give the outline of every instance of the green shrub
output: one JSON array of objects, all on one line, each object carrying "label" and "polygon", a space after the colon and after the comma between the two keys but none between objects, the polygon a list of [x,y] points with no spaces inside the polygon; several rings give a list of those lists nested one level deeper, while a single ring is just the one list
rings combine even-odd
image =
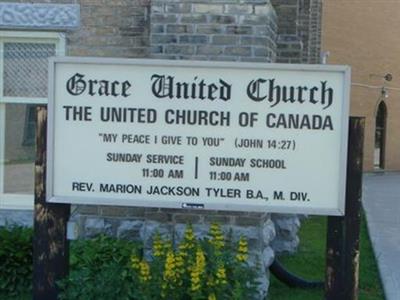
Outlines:
[{"label": "green shrub", "polygon": [[88,267],[72,270],[68,278],[59,282],[59,287],[61,290],[59,300],[91,300],[130,299],[126,296],[130,293],[129,281],[125,278],[128,273],[128,269],[115,262],[111,262],[106,264],[102,264],[100,268],[98,266]]},{"label": "green shrub", "polygon": [[32,229],[21,227],[0,227],[0,295],[6,295],[12,297],[28,292],[31,288],[32,276],[32,238],[33,234]]},{"label": "green shrub", "polygon": [[100,235],[90,240],[79,240],[71,242],[70,257],[70,266],[71,270],[83,269],[88,268],[98,271],[105,265],[116,263],[122,265],[126,265],[129,261],[132,251],[139,249],[139,244],[125,240],[121,240],[104,235]]},{"label": "green shrub", "polygon": [[110,237],[101,235],[93,239],[74,241],[71,246],[70,257],[70,272],[69,277],[58,283],[61,290],[60,300],[65,300],[69,299],[78,300],[88,300],[93,299],[100,300],[119,299],[124,300],[130,291],[130,282],[127,278],[129,271],[128,266],[132,252],[139,252],[139,246],[135,243]]}]

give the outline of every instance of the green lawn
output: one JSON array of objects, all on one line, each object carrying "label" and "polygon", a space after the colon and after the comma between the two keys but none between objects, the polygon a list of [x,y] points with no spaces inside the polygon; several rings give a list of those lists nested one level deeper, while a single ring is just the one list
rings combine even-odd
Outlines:
[{"label": "green lawn", "polygon": [[[324,280],[325,264],[326,232],[327,217],[310,217],[302,222],[300,234],[300,246],[299,251],[296,255],[281,257],[280,259],[287,269],[296,274],[310,280]],[[372,250],[364,218],[363,217],[361,230],[360,259],[360,289],[359,300],[383,300],[384,296],[376,264]],[[306,290],[290,288],[281,283],[271,275],[271,283],[269,296],[269,300],[320,300],[324,298],[324,291],[320,290]]]}]

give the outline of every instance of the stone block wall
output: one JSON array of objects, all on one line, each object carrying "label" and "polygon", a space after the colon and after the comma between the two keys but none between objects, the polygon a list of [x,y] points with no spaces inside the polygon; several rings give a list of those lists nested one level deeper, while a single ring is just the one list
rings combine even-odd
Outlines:
[{"label": "stone block wall", "polygon": [[299,33],[298,27],[299,21],[300,0],[272,0],[274,6],[278,15],[278,25],[277,48],[277,62],[284,63],[301,63],[301,55],[303,51],[303,44],[298,33]]},{"label": "stone block wall", "polygon": [[150,36],[151,50],[151,57],[156,58],[206,60],[231,61],[250,61],[271,62],[275,61],[276,48],[277,18],[275,11],[269,1],[249,0],[233,0],[209,1],[205,0],[173,1],[153,0],[151,7],[151,32]]},{"label": "stone block wall", "polygon": [[322,6],[322,0],[272,0],[273,4],[278,16],[277,58],[277,62],[286,63],[320,63],[321,26]]},{"label": "stone block wall", "polygon": [[294,254],[298,247],[300,241],[298,236],[298,232],[301,224],[299,216],[282,214],[273,214],[271,218],[275,226],[275,230],[276,234],[275,238],[272,242],[272,247],[274,251],[277,255],[284,254]]},{"label": "stone block wall", "polygon": [[91,0],[79,0],[81,19],[81,24],[78,30],[72,30],[67,33],[67,55],[76,56],[90,56],[135,58],[148,56],[148,34],[149,22],[148,15],[149,3],[142,0],[115,0],[111,1]]}]

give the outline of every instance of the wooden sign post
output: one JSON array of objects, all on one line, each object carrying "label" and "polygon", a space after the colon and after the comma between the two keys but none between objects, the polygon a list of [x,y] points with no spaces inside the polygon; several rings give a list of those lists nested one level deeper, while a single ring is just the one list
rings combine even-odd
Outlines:
[{"label": "wooden sign post", "polygon": [[345,216],[328,216],[326,268],[325,300],[358,300],[359,279],[358,277],[359,269],[359,243],[361,212],[362,176],[363,147],[365,119],[352,117],[349,124],[349,134],[346,191],[346,212]]},{"label": "wooden sign post", "polygon": [[37,111],[37,127],[36,132],[37,154],[35,166],[35,190],[34,213],[33,265],[33,300],[56,300],[58,297],[58,292],[56,282],[64,277],[68,274],[69,264],[69,248],[68,241],[66,237],[67,222],[70,214],[70,204],[54,204],[46,202],[46,149],[47,107],[39,107]]}]

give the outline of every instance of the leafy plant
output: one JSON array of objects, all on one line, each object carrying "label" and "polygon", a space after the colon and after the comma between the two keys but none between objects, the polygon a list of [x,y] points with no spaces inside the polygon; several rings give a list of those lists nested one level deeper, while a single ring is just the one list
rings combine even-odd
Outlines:
[{"label": "leafy plant", "polygon": [[62,300],[70,299],[79,300],[89,300],[94,299],[98,300],[121,299],[121,300],[128,299],[127,295],[131,288],[127,286],[128,282],[125,277],[127,273],[127,269],[115,262],[112,262],[107,264],[103,264],[99,270],[97,267],[91,268],[84,268],[72,270],[68,278],[59,282],[59,287],[62,291],[59,299]]},{"label": "leafy plant", "polygon": [[58,285],[61,290],[60,299],[88,300],[93,299],[99,300],[120,299],[126,299],[131,289],[128,275],[130,271],[128,267],[131,253],[138,251],[138,244],[131,242],[117,239],[103,235],[101,235],[91,240],[78,240],[71,244],[70,264],[71,270],[69,277],[59,282]]},{"label": "leafy plant", "polygon": [[23,293],[27,293],[31,289],[32,275],[32,238],[33,234],[32,229],[23,227],[0,227],[0,295],[6,295],[10,297],[15,297]]},{"label": "leafy plant", "polygon": [[257,298],[256,269],[248,264],[248,249],[247,240],[243,238],[236,242],[225,239],[219,226],[214,223],[210,229],[209,236],[202,240],[196,239],[191,226],[187,227],[183,240],[174,248],[171,240],[163,240],[158,233],[153,238],[152,259],[146,260],[137,246],[103,236],[91,241],[80,242],[74,245],[72,261],[73,269],[69,277],[59,284],[62,291],[60,300],[92,300],[112,299],[133,300],[157,300],[161,299],[174,300],[225,300],[253,299]]},{"label": "leafy plant", "polygon": [[121,240],[104,235],[100,235],[90,240],[79,240],[75,241],[71,244],[70,259],[70,266],[72,270],[89,268],[98,271],[105,265],[114,263],[122,265],[126,265],[129,261],[130,256],[132,252],[139,249],[139,244],[125,240]]}]

